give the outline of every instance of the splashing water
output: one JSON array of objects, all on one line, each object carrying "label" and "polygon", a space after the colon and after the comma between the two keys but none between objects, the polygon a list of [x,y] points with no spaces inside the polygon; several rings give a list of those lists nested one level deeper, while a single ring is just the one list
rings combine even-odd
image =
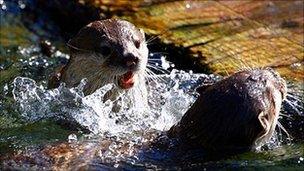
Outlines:
[{"label": "splashing water", "polygon": [[[84,135],[77,137],[74,133],[67,137],[68,142],[72,144],[77,143],[83,144],[80,147],[89,150],[82,154],[78,154],[78,147],[73,147],[75,157],[78,155],[82,156],[74,159],[79,163],[83,162],[92,164],[98,168],[102,168],[106,165],[113,167],[123,168],[129,165],[136,166],[141,166],[144,168],[159,168],[160,165],[164,165],[164,168],[176,166],[175,161],[171,161],[173,155],[164,150],[150,149],[143,151],[140,149],[157,137],[162,131],[166,131],[174,124],[181,119],[182,115],[186,112],[196,99],[198,95],[195,90],[197,86],[213,83],[222,78],[213,75],[197,74],[174,69],[167,74],[153,75],[147,75],[148,102],[149,107],[143,106],[142,99],[138,98],[130,98],[130,94],[126,93],[120,95],[117,101],[104,101],[104,97],[107,92],[112,89],[115,85],[109,84],[101,88],[91,95],[84,97],[82,90],[86,83],[85,78],[77,87],[71,88],[67,88],[63,83],[57,89],[47,90],[45,86],[44,77],[36,82],[29,77],[32,77],[32,68],[42,65],[47,69],[54,68],[57,64],[59,59],[66,59],[69,57],[64,54],[55,54],[55,61],[50,61],[47,57],[47,63],[37,61],[45,57],[37,55],[33,58],[34,51],[25,51],[21,49],[20,52],[23,56],[28,56],[28,60],[19,61],[24,65],[30,67],[27,77],[19,77],[15,78],[13,84],[13,96],[18,106],[19,112],[24,120],[29,123],[47,119],[52,119],[71,123],[72,127],[76,124],[79,129],[85,128],[94,134]],[[276,132],[269,143],[267,143],[261,152],[265,149],[275,149],[281,146],[282,138],[280,132]],[[25,152],[29,156],[34,156],[38,161],[47,156],[37,154],[37,150]],[[161,68],[164,70],[171,65],[162,60],[156,60],[158,63],[156,69]],[[122,110],[115,112],[111,109],[118,104]],[[130,99],[135,99],[132,106],[129,105]],[[134,89],[133,94],[137,97],[136,93],[140,93]],[[190,152],[189,156],[197,155],[194,152]],[[178,160],[182,160],[179,155]]]},{"label": "splashing water", "polygon": [[205,82],[209,82],[215,80],[213,75],[209,76],[204,74],[198,74],[188,73],[183,71],[173,70],[170,75],[158,75],[164,81],[160,82],[150,81],[148,85],[149,92],[148,96],[150,108],[145,108],[140,105],[142,99],[135,99],[133,103],[138,105],[129,106],[126,102],[130,99],[127,93],[119,95],[122,110],[117,113],[112,111],[113,106],[113,102],[109,100],[103,102],[104,96],[115,85],[109,84],[101,88],[91,95],[84,97],[82,91],[86,83],[85,79],[76,87],[69,89],[63,84],[57,88],[52,90],[46,90],[45,87],[37,85],[35,81],[29,78],[21,77],[16,77],[13,83],[14,85],[13,93],[15,101],[19,104],[21,114],[25,120],[32,122],[43,119],[52,118],[59,120],[62,119],[77,123],[94,133],[102,133],[107,132],[112,133],[129,132],[151,128],[163,131],[169,129],[173,124],[179,120],[184,113],[191,105],[195,100],[197,96],[196,92],[194,91],[197,86]]}]

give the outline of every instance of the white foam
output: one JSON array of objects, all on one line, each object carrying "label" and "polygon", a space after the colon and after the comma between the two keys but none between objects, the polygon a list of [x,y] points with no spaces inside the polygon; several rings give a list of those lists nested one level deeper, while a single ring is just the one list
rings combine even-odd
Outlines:
[{"label": "white foam", "polygon": [[135,89],[131,94],[139,98],[131,98],[135,99],[132,106],[128,105],[131,103],[123,103],[130,100],[130,93],[121,94],[117,102],[121,107],[120,112],[113,112],[112,109],[115,104],[109,100],[103,102],[104,95],[115,85],[109,84],[101,88],[91,95],[84,97],[82,91],[85,84],[85,80],[78,86],[74,88],[68,88],[63,84],[57,88],[52,90],[46,90],[46,88],[38,85],[34,80],[24,77],[19,77],[15,78],[13,92],[14,98],[18,104],[20,112],[24,119],[29,122],[34,122],[38,120],[50,118],[67,120],[71,122],[76,122],[94,133],[101,133],[108,132],[114,134],[125,132],[129,132],[148,129],[165,130],[169,129],[172,125],[178,121],[196,99],[195,87],[203,81],[211,77],[204,74],[198,74],[188,73],[183,71],[173,70],[170,75],[160,75],[158,76],[162,81],[157,82],[153,81],[148,82],[148,91],[149,107],[143,106],[142,100]]}]

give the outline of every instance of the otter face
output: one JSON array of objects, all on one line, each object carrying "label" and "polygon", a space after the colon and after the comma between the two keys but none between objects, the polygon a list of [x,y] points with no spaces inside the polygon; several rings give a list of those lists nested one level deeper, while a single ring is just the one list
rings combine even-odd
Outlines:
[{"label": "otter face", "polygon": [[114,83],[123,89],[128,89],[132,87],[143,73],[146,67],[148,56],[148,51],[145,39],[144,33],[137,28],[132,24],[126,21],[115,19],[109,19],[107,20],[95,21],[82,28],[76,36],[67,43],[71,50],[71,63],[75,63],[79,67],[83,67],[78,74],[79,75],[84,78],[88,78],[88,82],[92,84],[91,87],[90,93],[103,85],[110,83]]}]

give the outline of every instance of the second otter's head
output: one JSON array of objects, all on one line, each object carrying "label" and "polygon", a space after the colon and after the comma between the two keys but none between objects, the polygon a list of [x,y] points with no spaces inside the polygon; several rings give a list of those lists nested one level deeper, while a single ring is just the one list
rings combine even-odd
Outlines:
[{"label": "second otter's head", "polygon": [[244,149],[253,148],[262,144],[269,140],[272,135],[275,128],[282,102],[286,95],[286,83],[276,72],[271,69],[256,69],[249,71],[242,71],[232,75],[219,82],[207,87],[199,88],[198,91],[201,95],[193,105],[186,113],[178,124],[172,127],[168,133],[170,137],[175,137],[180,139],[184,142],[215,150],[222,149],[233,149],[237,148]]},{"label": "second otter's head", "polygon": [[[146,67],[148,55],[148,51],[145,39],[144,33],[137,28],[132,24],[126,21],[117,19],[110,19],[106,20],[95,21],[82,28],[77,35],[68,42],[68,45],[71,51],[71,60],[66,72],[70,73],[65,74],[64,81],[73,84],[79,82],[78,77],[83,77],[88,79],[88,86],[84,93],[90,94],[100,87],[108,83],[114,83],[119,87],[123,89],[128,89],[132,87],[143,73]],[[69,67],[78,67],[79,72],[75,69],[69,69]],[[68,80],[70,79],[75,79],[75,81]]]}]

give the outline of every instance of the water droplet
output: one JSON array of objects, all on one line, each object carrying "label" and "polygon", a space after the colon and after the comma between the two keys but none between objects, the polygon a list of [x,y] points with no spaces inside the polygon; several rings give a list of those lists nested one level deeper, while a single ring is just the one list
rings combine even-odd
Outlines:
[{"label": "water droplet", "polygon": [[26,6],[24,2],[22,1],[24,0],[19,0],[18,3],[19,7],[22,9],[24,9]]},{"label": "water droplet", "polygon": [[5,11],[7,8],[7,7],[4,3],[1,5],[1,9]]},{"label": "water droplet", "polygon": [[68,137],[68,141],[69,143],[76,142],[77,142],[78,138],[77,140],[77,135],[75,134],[70,134]]}]

